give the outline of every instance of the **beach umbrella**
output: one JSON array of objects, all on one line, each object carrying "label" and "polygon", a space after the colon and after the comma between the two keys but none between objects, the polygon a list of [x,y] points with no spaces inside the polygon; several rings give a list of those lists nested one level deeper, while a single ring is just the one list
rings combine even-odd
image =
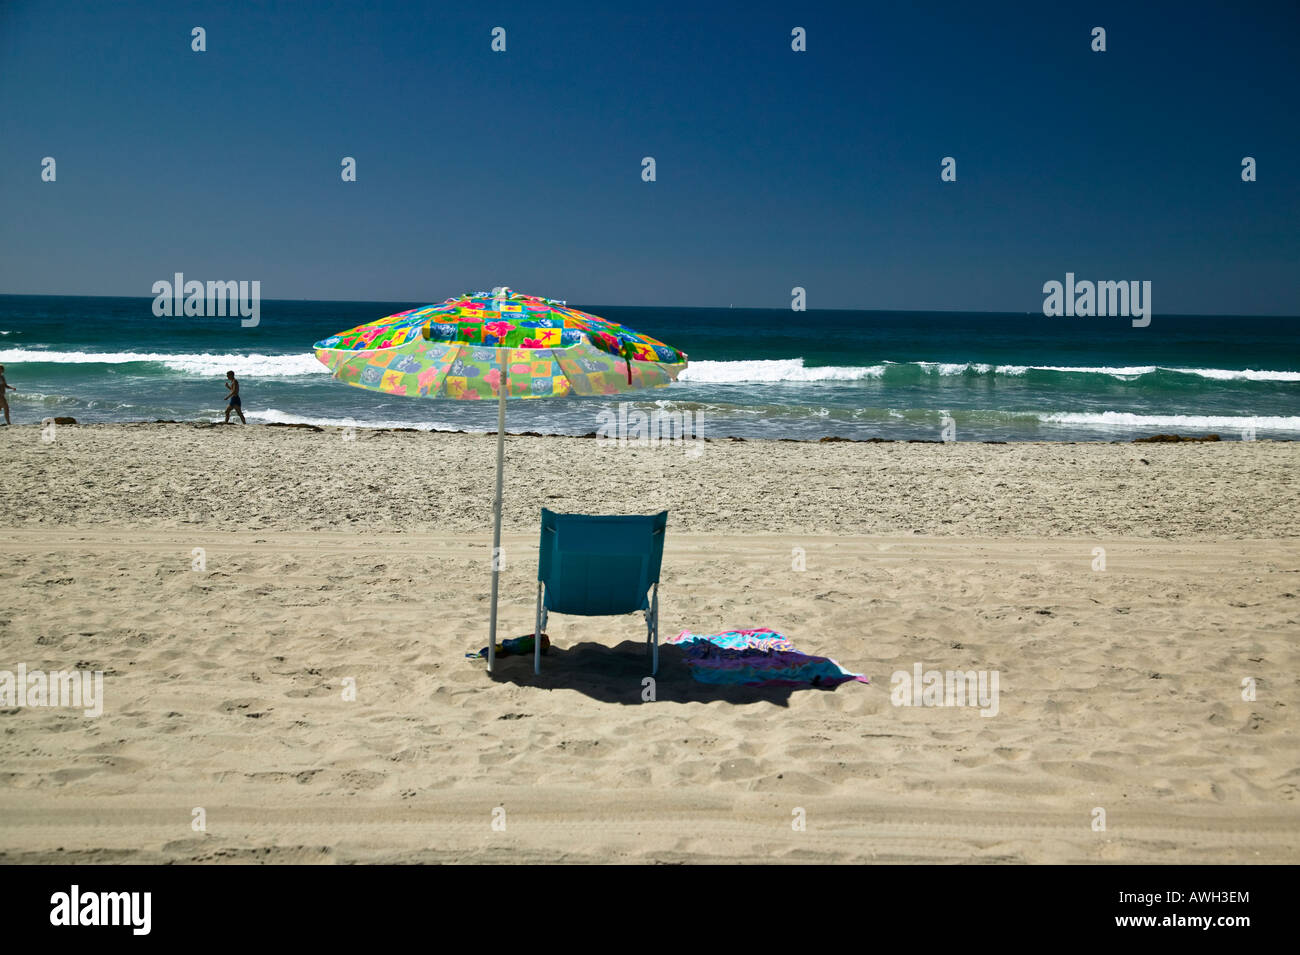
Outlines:
[{"label": "beach umbrella", "polygon": [[670,384],[687,367],[687,356],[677,349],[628,328],[567,306],[561,301],[521,294],[504,287],[398,313],[326,338],[314,345],[315,356],[343,383],[387,394],[442,399],[498,401],[488,669],[494,670],[499,566],[506,399],[612,395]]}]

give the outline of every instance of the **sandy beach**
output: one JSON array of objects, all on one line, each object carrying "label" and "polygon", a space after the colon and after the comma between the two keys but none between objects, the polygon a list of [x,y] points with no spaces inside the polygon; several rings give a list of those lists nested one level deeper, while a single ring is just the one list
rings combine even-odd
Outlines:
[{"label": "sandy beach", "polygon": [[[766,626],[872,680],[831,690],[718,689],[693,681],[674,648],[664,648],[655,701],[645,701],[642,619],[551,617],[552,650],[539,677],[525,658],[501,659],[495,679],[470,654],[486,644],[494,441],[485,435],[270,427],[102,424],[0,428],[0,668],[103,670],[104,714],[23,706],[0,709],[0,862],[899,862],[1294,863],[1300,860],[1300,481],[1300,443],[1178,444],[808,443],[724,440],[645,448],[602,446],[589,438],[508,438],[500,637],[533,630],[539,509],[604,513],[670,512],[661,591],[662,634]],[[922,669],[998,672],[1001,693],[996,717],[971,707],[893,705],[890,675]]]}]

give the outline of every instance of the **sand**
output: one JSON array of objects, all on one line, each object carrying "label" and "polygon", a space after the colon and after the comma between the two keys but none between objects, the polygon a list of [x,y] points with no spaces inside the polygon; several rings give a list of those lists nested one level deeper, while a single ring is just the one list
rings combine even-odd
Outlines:
[{"label": "sand", "polygon": [[[676,650],[664,648],[654,701],[647,701],[641,618],[550,618],[554,646],[537,678],[528,659],[502,659],[495,679],[465,654],[485,645],[494,440],[485,436],[384,432],[161,425],[64,425],[46,442],[36,425],[0,430],[0,669],[103,669],[104,715],[19,705],[0,710],[0,862],[206,862],[1292,862],[1300,861],[1300,651],[1300,444],[812,444],[718,441],[665,448],[603,448],[591,439],[509,438],[500,635],[528,633],[533,625],[539,507],[603,513],[670,511],[661,596],[663,634],[766,625],[872,679],[831,690],[714,689],[691,680]],[[984,718],[978,707],[893,705],[890,675],[922,668],[999,674],[998,715]]]}]

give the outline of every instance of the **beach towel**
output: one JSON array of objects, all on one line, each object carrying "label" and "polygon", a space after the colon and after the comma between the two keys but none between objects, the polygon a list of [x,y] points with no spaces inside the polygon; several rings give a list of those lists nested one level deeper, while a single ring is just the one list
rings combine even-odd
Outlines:
[{"label": "beach towel", "polygon": [[868,677],[847,671],[830,658],[807,655],[796,650],[794,644],[783,635],[767,628],[759,628],[712,634],[694,634],[686,630],[666,641],[683,649],[687,665],[694,679],[703,683],[751,686],[806,686],[833,687],[850,680],[869,684]]}]

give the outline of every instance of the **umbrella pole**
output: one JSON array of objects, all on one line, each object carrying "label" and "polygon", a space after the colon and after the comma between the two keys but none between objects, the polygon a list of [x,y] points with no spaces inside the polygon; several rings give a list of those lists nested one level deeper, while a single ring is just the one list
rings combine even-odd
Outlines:
[{"label": "umbrella pole", "polygon": [[508,381],[508,360],[503,358],[501,366],[501,377],[499,390],[494,511],[494,526],[492,552],[492,571],[488,658],[488,673],[494,673],[499,573],[500,562],[499,555],[503,500],[502,491],[503,481],[504,435]]}]

